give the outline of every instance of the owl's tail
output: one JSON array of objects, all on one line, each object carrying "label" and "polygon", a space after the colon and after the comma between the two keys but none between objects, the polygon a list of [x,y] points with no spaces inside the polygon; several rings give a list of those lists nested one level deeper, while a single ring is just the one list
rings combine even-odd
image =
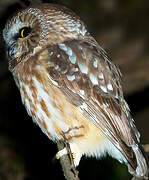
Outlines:
[{"label": "owl's tail", "polygon": [[136,162],[137,164],[136,169],[134,169],[129,165],[128,164],[128,169],[131,174],[137,179],[137,178],[142,179],[148,179],[148,174],[149,172],[147,160],[145,157],[145,154],[143,149],[141,145],[136,144],[132,146],[132,149],[136,158]]}]

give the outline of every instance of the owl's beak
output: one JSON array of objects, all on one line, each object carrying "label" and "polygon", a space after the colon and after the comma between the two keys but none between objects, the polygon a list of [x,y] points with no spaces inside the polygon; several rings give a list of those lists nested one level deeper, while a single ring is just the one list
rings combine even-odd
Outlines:
[{"label": "owl's beak", "polygon": [[18,50],[18,47],[16,43],[11,43],[13,44],[9,45],[7,49],[8,49],[7,52],[8,50],[8,55],[10,58],[16,54]]}]

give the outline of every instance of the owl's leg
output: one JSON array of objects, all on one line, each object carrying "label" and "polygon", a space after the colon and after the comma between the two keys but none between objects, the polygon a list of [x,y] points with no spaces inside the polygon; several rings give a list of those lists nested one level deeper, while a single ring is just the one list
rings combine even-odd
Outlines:
[{"label": "owl's leg", "polygon": [[68,148],[66,147],[58,152],[57,151],[56,158],[59,159],[64,155],[65,155],[69,154],[71,158],[72,155],[74,165],[75,167],[78,166],[81,158],[82,154],[79,149],[77,145],[73,143],[69,143],[71,155],[69,152]]},{"label": "owl's leg", "polygon": [[69,128],[68,131],[64,132],[62,132],[63,139],[65,140],[65,141],[74,137],[82,136],[83,134],[82,129],[83,131],[84,126],[82,125],[78,127],[77,126],[72,128]]},{"label": "owl's leg", "polygon": [[65,146],[65,148],[60,151],[56,154],[56,158],[58,159],[64,155],[68,154],[70,158],[71,164],[75,166],[75,167],[78,166],[81,158],[82,154],[79,149],[76,143],[72,142],[69,142],[68,138],[69,139],[70,139],[74,137],[81,136],[82,134],[83,133],[79,130],[85,127],[81,126],[80,127],[77,127],[69,128],[68,131],[64,132],[62,132],[61,136],[62,135]]}]

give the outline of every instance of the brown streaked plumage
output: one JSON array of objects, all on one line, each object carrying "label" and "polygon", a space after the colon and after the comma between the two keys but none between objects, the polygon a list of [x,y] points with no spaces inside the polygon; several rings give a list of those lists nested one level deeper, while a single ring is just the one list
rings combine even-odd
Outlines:
[{"label": "brown streaked plumage", "polygon": [[[130,173],[134,176],[140,178],[148,178],[147,165],[140,143],[140,135],[134,124],[134,122],[130,114],[128,105],[124,99],[120,82],[121,78],[121,74],[119,70],[110,60],[106,53],[88,32],[83,22],[73,12],[62,6],[51,4],[43,4],[30,7],[19,12],[8,21],[4,30],[3,35],[8,49],[9,61],[9,68],[13,75],[22,97],[22,101],[26,108],[28,113],[48,137],[55,142],[63,138],[61,132],[67,132],[67,137],[70,144],[71,151],[75,154],[74,164],[77,166],[82,155],[100,157],[106,153],[127,165]],[[58,158],[67,153],[66,148],[56,154]]]}]

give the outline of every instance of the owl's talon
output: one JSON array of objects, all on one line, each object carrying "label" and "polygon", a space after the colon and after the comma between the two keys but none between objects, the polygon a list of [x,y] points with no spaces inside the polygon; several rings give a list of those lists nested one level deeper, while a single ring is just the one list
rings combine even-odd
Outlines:
[{"label": "owl's talon", "polygon": [[63,149],[57,152],[56,157],[56,159],[60,159],[63,155],[67,155],[68,153],[66,148]]},{"label": "owl's talon", "polygon": [[[72,155],[71,153],[73,159],[73,163],[75,167],[78,166],[81,158],[81,154],[78,148],[75,144],[71,144],[70,142],[70,147],[71,151]],[[56,159],[60,159],[63,155],[65,155],[69,154],[67,150],[67,148],[65,148],[57,152],[56,157]]]},{"label": "owl's talon", "polygon": [[[70,134],[70,136],[72,132],[72,134],[80,135],[81,137],[82,133],[78,131],[82,128],[84,128],[84,126],[82,125],[78,127],[77,126],[72,128],[70,128],[65,132],[63,132],[63,136],[67,137],[65,136]],[[75,136],[76,135],[74,135],[74,136]]]},{"label": "owl's talon", "polygon": [[75,153],[72,153],[72,157],[74,161],[75,159]]}]

